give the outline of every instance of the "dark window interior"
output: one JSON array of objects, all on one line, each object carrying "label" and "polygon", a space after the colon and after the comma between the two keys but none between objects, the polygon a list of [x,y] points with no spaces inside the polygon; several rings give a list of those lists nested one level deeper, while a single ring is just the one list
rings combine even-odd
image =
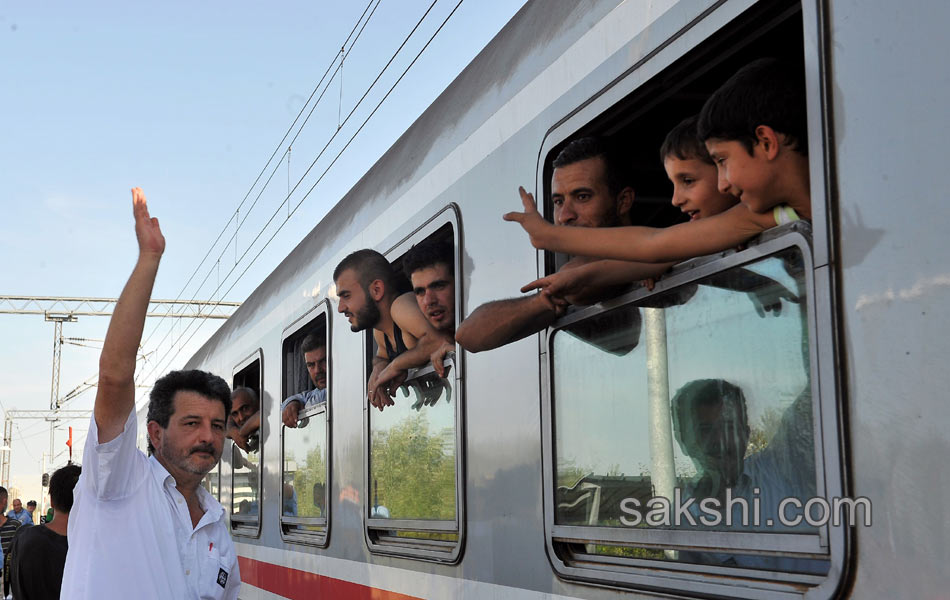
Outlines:
[{"label": "dark window interior", "polygon": [[[647,82],[626,98],[552,149],[546,158],[544,173],[544,213],[550,221],[553,215],[553,206],[550,199],[551,163],[563,147],[573,139],[590,135],[605,136],[612,146],[618,148],[622,159],[631,168],[636,198],[631,214],[635,225],[664,227],[686,220],[680,211],[671,205],[672,185],[667,178],[658,152],[668,131],[685,118],[698,113],[709,96],[743,65],[763,57],[773,57],[803,64],[803,35],[801,8],[798,3],[765,1],[759,3]],[[553,253],[547,253],[547,272],[553,272],[555,263]]]},{"label": "dark window interior", "polygon": [[303,339],[312,332],[326,342],[327,338],[326,313],[321,313],[311,320],[296,332],[284,340],[282,348],[283,363],[282,380],[283,399],[298,393],[309,391],[314,388],[306,367],[302,347]]},{"label": "dark window interior", "polygon": [[260,399],[261,395],[260,385],[261,379],[260,375],[261,363],[258,359],[236,373],[233,378],[233,383],[232,390],[241,387],[246,387],[252,389]]}]

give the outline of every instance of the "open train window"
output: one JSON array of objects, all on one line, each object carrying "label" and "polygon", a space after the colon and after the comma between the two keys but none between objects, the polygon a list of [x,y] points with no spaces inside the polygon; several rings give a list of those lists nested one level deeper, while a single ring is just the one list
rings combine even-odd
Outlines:
[{"label": "open train window", "polygon": [[[365,518],[367,542],[372,551],[453,563],[460,555],[464,531],[462,431],[461,365],[454,350],[444,359],[445,377],[440,377],[430,363],[410,370],[404,383],[396,393],[394,404],[381,411],[371,407],[365,411],[368,435],[366,513]],[[396,243],[386,254],[431,325],[453,337],[461,305],[460,238],[456,208],[450,205],[414,232]],[[367,380],[377,351],[372,335],[366,335]]]},{"label": "open train window", "polygon": [[264,437],[262,427],[262,353],[259,349],[235,368],[232,381],[232,409],[228,419],[227,436],[232,439],[231,450],[231,530],[237,535],[258,536],[260,531],[262,445]]},{"label": "open train window", "polygon": [[330,427],[329,409],[331,392],[330,335],[327,314],[330,305],[325,300],[287,330],[282,345],[281,462],[280,524],[282,537],[290,541],[325,546],[329,535]]},{"label": "open train window", "polygon": [[[810,224],[801,221],[767,231],[742,250],[732,250],[678,264],[651,289],[633,285],[594,306],[572,309],[546,333],[543,354],[546,397],[543,407],[545,518],[549,555],[556,571],[564,578],[689,594],[737,597],[799,597],[818,588],[833,590],[844,559],[844,527],[805,515],[802,508],[814,497],[831,504],[842,493],[834,424],[837,399],[829,392],[822,398],[817,346],[829,343],[830,333],[815,330],[831,306],[815,304],[818,268]],[[594,134],[623,149],[636,195],[632,224],[665,227],[685,219],[670,203],[672,188],[657,154],[667,132],[686,117],[697,114],[710,94],[744,64],[769,55],[804,68],[806,23],[799,2],[760,2],[728,19],[716,13],[734,9],[736,3],[716,5],[676,32],[661,51],[644,60],[549,134],[540,153],[539,182],[547,218],[554,216],[551,189],[554,157],[573,139]],[[554,273],[569,257],[544,253],[544,272]],[[810,137],[808,154],[820,157],[822,139]],[[809,133],[817,129],[818,114],[809,111]]]},{"label": "open train window", "polygon": [[221,463],[220,459],[212,470],[208,472],[202,480],[201,485],[214,497],[220,501]]}]

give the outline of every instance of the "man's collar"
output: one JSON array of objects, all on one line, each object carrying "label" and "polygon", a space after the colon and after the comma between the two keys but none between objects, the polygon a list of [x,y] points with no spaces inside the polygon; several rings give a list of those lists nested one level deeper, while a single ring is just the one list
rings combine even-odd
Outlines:
[{"label": "man's collar", "polygon": [[[220,520],[224,517],[224,509],[220,502],[201,485],[199,485],[196,492],[198,496],[199,503],[203,510],[210,515],[212,522]],[[158,460],[154,454],[149,457],[152,475],[162,489],[173,489],[178,493],[176,480]]]}]

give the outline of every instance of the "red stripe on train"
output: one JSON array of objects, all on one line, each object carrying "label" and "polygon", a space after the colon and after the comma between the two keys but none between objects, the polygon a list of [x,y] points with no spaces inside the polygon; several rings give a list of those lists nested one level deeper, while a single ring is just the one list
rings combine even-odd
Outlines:
[{"label": "red stripe on train", "polygon": [[313,598],[329,598],[343,600],[419,600],[418,598],[313,573],[239,556],[238,560],[242,582],[293,600],[309,600]]}]

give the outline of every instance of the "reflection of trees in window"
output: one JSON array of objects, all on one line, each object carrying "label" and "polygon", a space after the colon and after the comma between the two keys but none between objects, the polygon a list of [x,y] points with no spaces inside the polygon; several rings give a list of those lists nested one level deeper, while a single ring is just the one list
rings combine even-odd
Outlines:
[{"label": "reflection of trees in window", "polygon": [[424,413],[408,416],[387,430],[375,433],[372,446],[372,477],[379,504],[385,506],[393,519],[416,519],[450,520],[455,518],[455,464],[454,431],[449,427],[438,433],[431,433]]},{"label": "reflection of trees in window", "polygon": [[[298,463],[293,451],[288,452],[285,458],[285,465],[296,465],[296,471],[285,470],[285,481],[292,482],[297,500],[297,512],[295,516],[304,517],[323,517],[325,510],[326,464],[324,449],[318,445],[308,451],[304,465]],[[285,488],[284,493],[286,501],[290,491]],[[316,491],[316,500],[313,496]]]}]

